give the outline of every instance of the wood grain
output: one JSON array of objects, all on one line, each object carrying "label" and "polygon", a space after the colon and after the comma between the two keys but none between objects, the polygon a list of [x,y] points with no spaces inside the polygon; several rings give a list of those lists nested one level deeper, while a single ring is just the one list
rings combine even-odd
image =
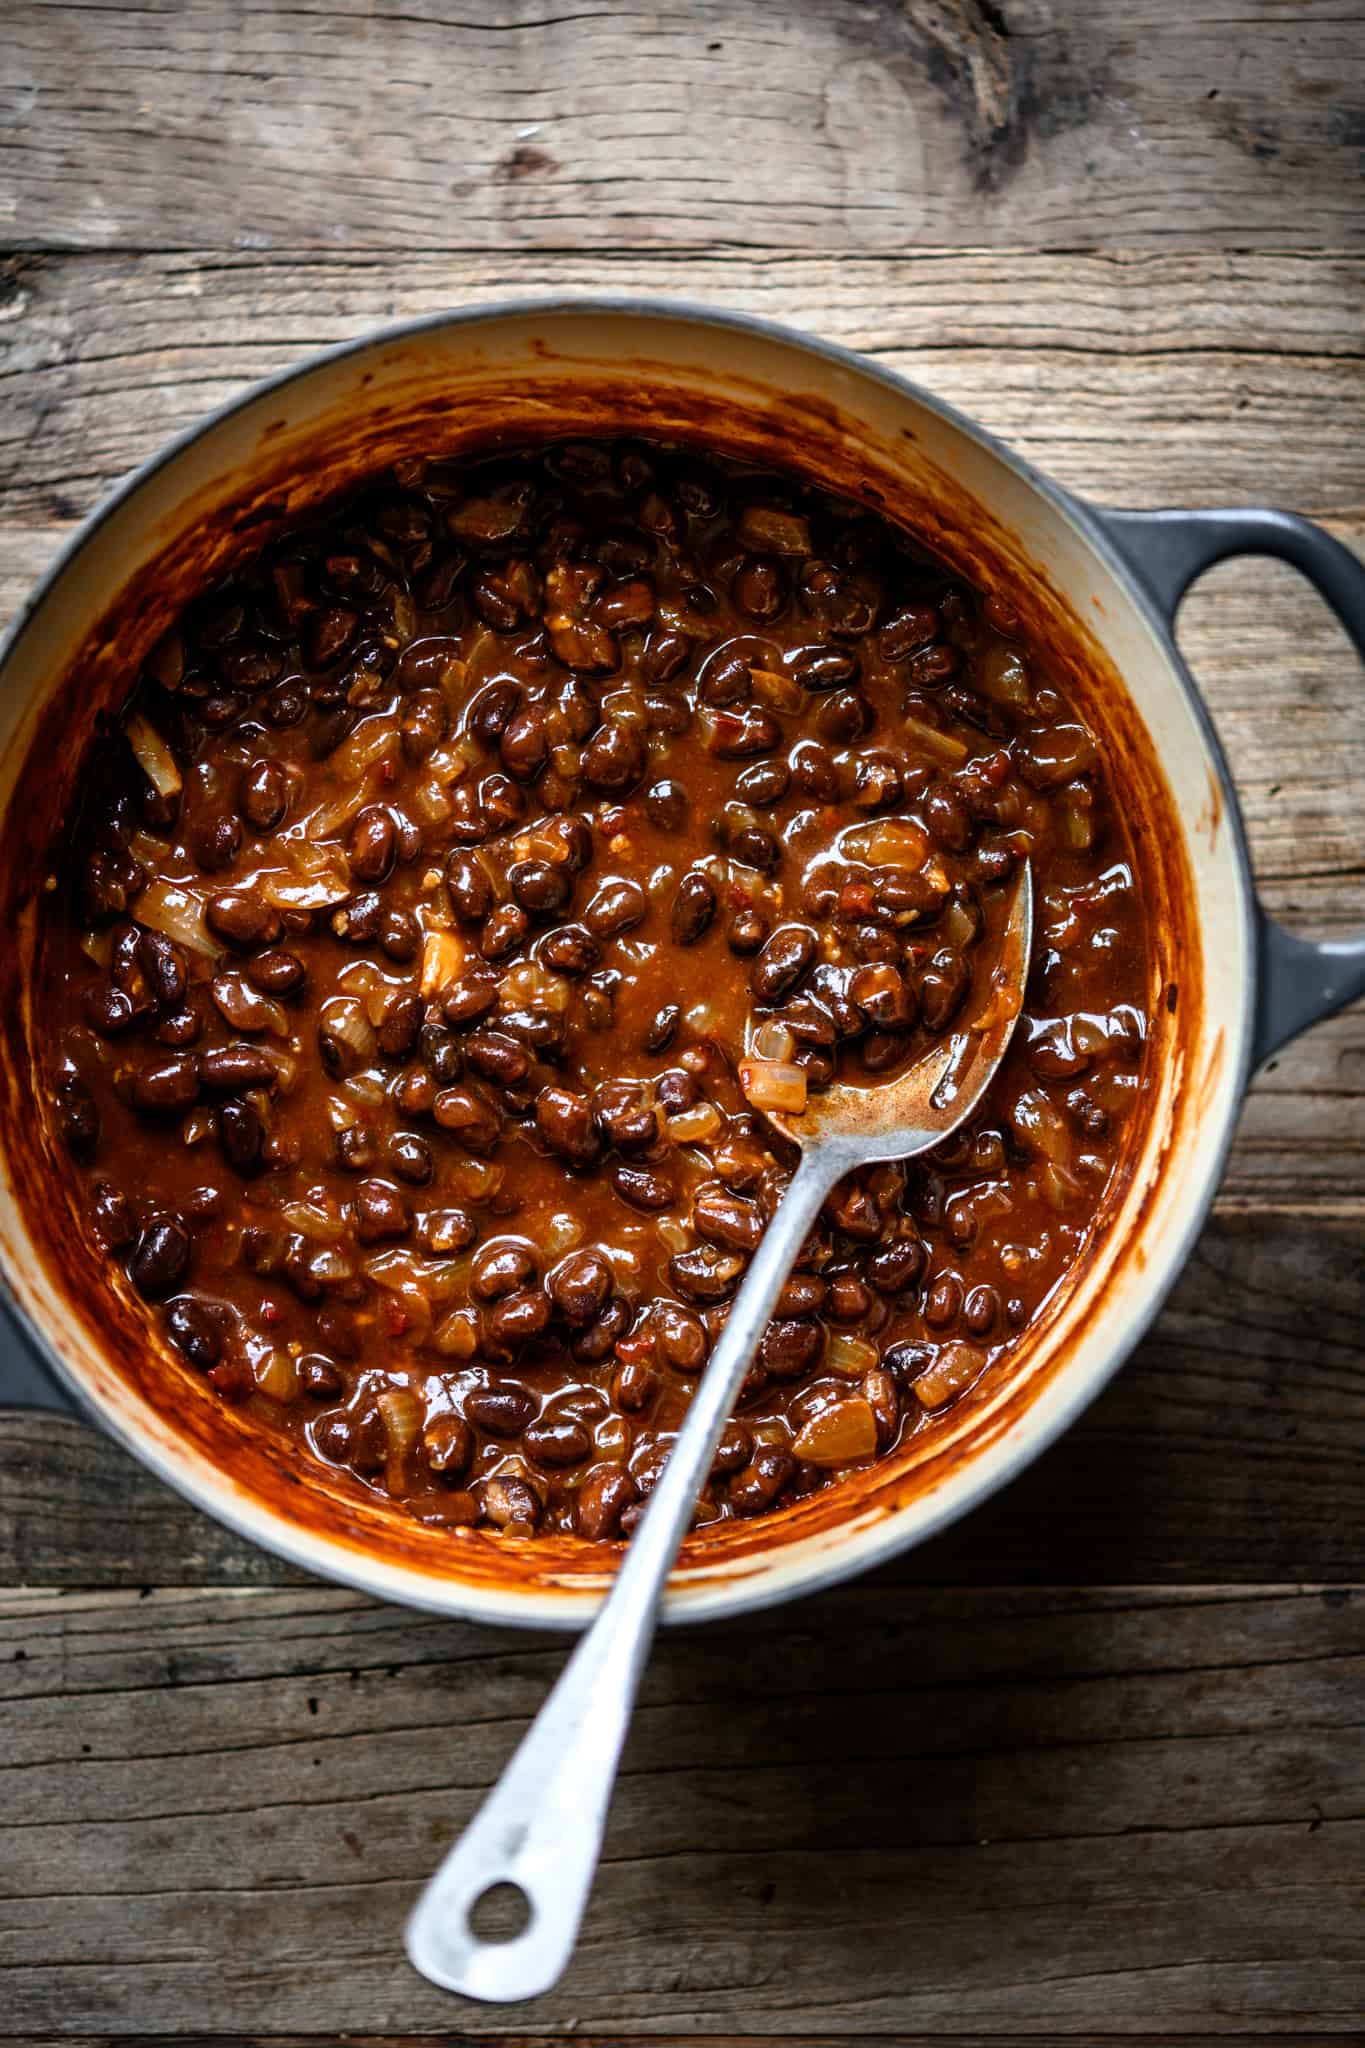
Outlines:
[{"label": "wood grain", "polygon": [[1242,0],[1235,11],[1099,0],[1080,8],[1045,0],[753,0],[741,10],[717,0],[656,9],[603,0],[557,9],[529,0],[453,9],[441,0],[146,0],[128,7],[20,0],[7,11],[3,82],[10,240],[18,247],[318,246],[374,249],[725,246],[884,250],[985,241],[994,244],[1360,244],[1365,231],[1353,188],[1365,142],[1365,63],[1353,0]]},{"label": "wood grain", "polygon": [[424,1872],[500,1766],[563,1655],[552,1642],[424,1621],[335,1592],[12,1595],[0,1602],[0,1685],[11,1727],[3,1781],[0,1934],[6,2025],[32,2031],[153,2035],[193,2021],[197,2032],[501,2031],[666,2034],[1111,2034],[1351,2030],[1365,2000],[1359,1902],[1365,1852],[1365,1599],[1348,1592],[931,1593],[865,1585],[744,1626],[668,1636],[650,1665],[581,1948],[557,1994],[507,2012],[456,2003],[416,1980],[401,1959],[400,1921]]},{"label": "wood grain", "polygon": [[[1318,1213],[1273,1228],[1262,1211],[1212,1226],[1152,1334],[1093,1408],[1039,1463],[963,1525],[884,1569],[886,1584],[1146,1583],[1350,1578],[1365,1555],[1362,1431],[1365,1407],[1365,1245],[1355,1219],[1333,1226]],[[115,1448],[78,1424],[11,1416],[0,1420],[0,1585],[280,1584],[300,1577],[186,1506]]]},{"label": "wood grain", "polygon": [[[498,295],[599,288],[686,293],[705,302],[771,312],[882,358],[1000,431],[1061,481],[1100,500],[1134,505],[1273,497],[1312,513],[1365,553],[1365,444],[1339,428],[1365,402],[1365,257],[1160,254],[1069,256],[1012,252],[831,261],[800,256],[527,257],[471,253],[405,259],[399,290],[388,258],[330,254],[24,258],[9,264],[0,345],[0,597],[14,604],[62,533],[123,472],[250,381],[388,319]],[[1365,699],[1358,660],[1317,595],[1283,566],[1242,562],[1213,571],[1186,603],[1179,634],[1221,729],[1242,794],[1259,881],[1271,910],[1300,929],[1334,935],[1360,924],[1365,897]],[[1365,1014],[1359,1009],[1290,1046],[1252,1091],[1226,1182],[1230,1198],[1355,1200],[1365,1144]]]}]

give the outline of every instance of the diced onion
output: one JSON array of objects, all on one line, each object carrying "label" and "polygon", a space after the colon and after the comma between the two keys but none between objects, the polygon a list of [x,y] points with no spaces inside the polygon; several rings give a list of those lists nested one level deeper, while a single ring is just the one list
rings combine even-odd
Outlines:
[{"label": "diced onion", "polygon": [[985,1352],[962,1341],[955,1340],[944,1344],[940,1349],[936,1361],[913,1381],[913,1391],[923,1407],[933,1410],[945,1406],[970,1386],[979,1375],[985,1365]]},{"label": "diced onion", "polygon": [[558,1213],[551,1218],[544,1234],[544,1248],[552,1257],[558,1257],[581,1244],[585,1234],[585,1225],[576,1217],[567,1213]]},{"label": "diced onion", "polygon": [[357,782],[385,756],[397,752],[399,733],[397,718],[389,714],[365,718],[331,756],[331,768],[337,780],[344,784]]},{"label": "diced onion", "polygon": [[453,931],[433,930],[427,932],[424,943],[420,987],[421,996],[429,999],[458,980],[464,965],[466,950],[463,942]]},{"label": "diced onion", "polygon": [[783,1063],[791,1062],[795,1048],[795,1039],[789,1028],[777,1020],[768,1020],[759,1025],[754,1034],[752,1048],[755,1057],[762,1060]]},{"label": "diced onion", "polygon": [[385,1431],[387,1446],[385,1481],[390,1494],[400,1496],[407,1491],[404,1464],[416,1441],[422,1425],[422,1406],[416,1394],[408,1387],[389,1386],[376,1395],[376,1403]]},{"label": "diced onion", "polygon": [[330,838],[342,830],[365,806],[370,797],[364,786],[351,788],[323,803],[302,821],[302,829],[309,841]]},{"label": "diced onion", "polygon": [[127,719],[125,729],[133,752],[149,781],[163,799],[179,795],[183,786],[180,772],[167,743],[143,715],[135,713]]},{"label": "diced onion", "polygon": [[452,805],[444,789],[434,776],[428,776],[419,781],[412,789],[411,798],[412,806],[423,823],[434,826],[439,825],[450,816]]},{"label": "diced onion", "polygon": [[262,894],[273,906],[280,909],[308,911],[330,907],[345,901],[353,893],[350,879],[335,873],[299,882],[291,882],[277,875],[266,876],[261,883]]},{"label": "diced onion", "polygon": [[137,916],[139,923],[161,932],[172,939],[213,959],[219,958],[220,948],[206,925],[202,899],[177,885],[158,877],[148,884],[138,897]]},{"label": "diced onion", "polygon": [[929,852],[928,838],[922,828],[909,819],[888,818],[872,824],[851,827],[840,834],[840,852],[846,858],[865,861],[872,866],[918,871],[923,865]]},{"label": "diced onion", "polygon": [[951,767],[961,766],[968,757],[969,749],[963,742],[908,713],[901,715],[901,729],[903,736],[932,759]]},{"label": "diced onion", "polygon": [[258,1351],[252,1359],[252,1373],[255,1384],[261,1392],[282,1403],[288,1403],[295,1399],[299,1391],[299,1377],[296,1359],[283,1347],[267,1347]]},{"label": "diced onion", "polygon": [[445,1318],[434,1330],[431,1341],[434,1349],[442,1356],[463,1359],[473,1358],[478,1346],[477,1326],[471,1311],[458,1309]]},{"label": "diced onion", "polygon": [[341,1217],[321,1205],[300,1200],[287,1203],[280,1210],[281,1219],[292,1229],[316,1242],[337,1242],[345,1233],[345,1225]]},{"label": "diced onion", "polygon": [[877,1347],[865,1340],[840,1332],[833,1332],[827,1341],[824,1362],[828,1368],[842,1377],[860,1378],[880,1363]]},{"label": "diced onion", "polygon": [[748,1101],[759,1110],[797,1114],[804,1113],[807,1102],[807,1078],[804,1068],[784,1062],[756,1059],[740,1062],[740,1085]]},{"label": "diced onion", "polygon": [[716,1135],[722,1126],[722,1114],[714,1103],[704,1100],[692,1108],[668,1118],[666,1124],[668,1134],[677,1144],[691,1144],[700,1143]]}]

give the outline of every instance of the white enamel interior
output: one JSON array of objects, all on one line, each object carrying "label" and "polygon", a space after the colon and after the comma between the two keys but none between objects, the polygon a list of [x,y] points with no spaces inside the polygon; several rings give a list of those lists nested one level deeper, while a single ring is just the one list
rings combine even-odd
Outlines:
[{"label": "white enamel interior", "polygon": [[[1249,905],[1238,827],[1206,727],[1164,633],[1078,514],[1021,465],[910,385],[777,330],[670,309],[602,303],[492,310],[385,336],[333,355],[260,392],[180,443],[95,516],[20,620],[0,672],[0,804],[8,805],[19,784],[35,711],[136,566],[163,545],[189,499],[216,492],[330,424],[348,428],[379,402],[443,394],[457,422],[460,394],[492,375],[515,390],[528,423],[547,416],[537,395],[566,375],[617,377],[624,361],[660,388],[731,396],[740,407],[805,398],[833,404],[879,454],[943,471],[1016,535],[1021,552],[1041,564],[1124,676],[1167,775],[1183,827],[1202,937],[1204,1006],[1199,1030],[1160,1080],[1161,1101],[1116,1227],[1031,1360],[1038,1391],[1003,1430],[888,1513],[884,1508],[728,1564],[697,1563],[676,1574],[668,1610],[674,1619],[739,1613],[857,1571],[939,1529],[1026,1465],[1094,1396],[1150,1320],[1182,1262],[1216,1185],[1245,1074],[1252,975]],[[16,1200],[8,1160],[1,1159],[0,1251],[9,1285],[63,1371],[119,1439],[202,1508],[304,1567],[394,1600],[491,1621],[576,1626],[592,1609],[591,1582],[577,1577],[572,1587],[468,1584],[451,1571],[421,1571],[302,1526],[222,1472],[105,1368],[80,1319],[46,1274]],[[1173,1104],[1196,1088],[1199,1110],[1170,1157],[1162,1157]]]}]

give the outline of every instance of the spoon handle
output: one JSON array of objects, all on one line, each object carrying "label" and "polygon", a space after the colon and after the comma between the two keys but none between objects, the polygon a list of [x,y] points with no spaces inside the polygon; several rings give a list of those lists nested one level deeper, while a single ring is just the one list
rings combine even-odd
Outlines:
[{"label": "spoon handle", "polygon": [[[669,1570],[690,1523],[697,1495],[709,1474],[715,1447],[776,1300],[826,1194],[846,1165],[833,1147],[804,1155],[757,1249],[639,1527],[620,1564],[609,1595],[483,1806],[429,1881],[407,1925],[405,1945],[413,1966],[434,1983],[476,1999],[504,2003],[533,1997],[554,1985],[569,1960],[595,1873],[612,1788]],[[470,1926],[470,1910],[487,1890],[503,1883],[518,1888],[530,1913],[525,1929],[508,1941],[484,1941]]]}]

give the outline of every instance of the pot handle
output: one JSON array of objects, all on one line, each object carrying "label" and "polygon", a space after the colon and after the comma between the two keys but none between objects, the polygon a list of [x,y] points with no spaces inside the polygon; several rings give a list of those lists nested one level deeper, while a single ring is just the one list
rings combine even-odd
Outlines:
[{"label": "pot handle", "polygon": [[[1365,659],[1365,564],[1321,527],[1296,515],[1272,508],[1141,511],[1101,510],[1096,514],[1109,539],[1170,626],[1187,587],[1212,564],[1236,555],[1272,556],[1288,562],[1312,582],[1339,619],[1360,655]],[[1365,992],[1365,932],[1347,939],[1313,942],[1294,936],[1273,920],[1257,902],[1258,972],[1251,1065],[1257,1067],[1288,1040]]]},{"label": "pot handle", "polygon": [[9,1409],[36,1409],[84,1421],[88,1418],[73,1396],[39,1363],[8,1300],[0,1298],[0,1412]]}]

